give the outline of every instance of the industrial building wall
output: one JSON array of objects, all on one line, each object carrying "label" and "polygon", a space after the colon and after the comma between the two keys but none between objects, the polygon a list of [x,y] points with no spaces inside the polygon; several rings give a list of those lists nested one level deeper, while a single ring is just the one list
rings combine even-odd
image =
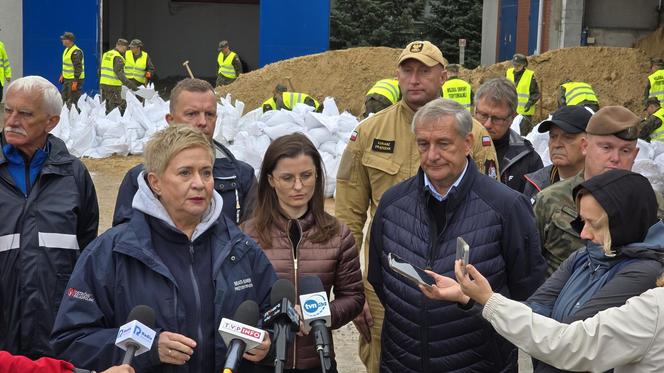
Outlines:
[{"label": "industrial building wall", "polygon": [[589,29],[589,36],[594,38],[596,45],[631,47],[636,40],[651,33],[658,27],[659,19],[659,8],[661,1],[657,0],[632,0],[628,1],[616,0],[586,0],[585,6],[584,23]]},{"label": "industrial building wall", "polygon": [[13,72],[13,78],[15,78],[23,76],[23,35],[22,12],[22,0],[2,0],[0,3],[0,40],[4,43],[6,51],[8,55]]},{"label": "industrial building wall", "polygon": [[198,77],[211,78],[216,77],[217,67],[216,61],[218,41],[225,39],[229,41],[231,49],[237,52],[250,69],[258,68],[258,54],[259,6],[255,4],[189,3],[164,0],[105,0],[104,19],[104,49],[112,48],[119,37],[130,40],[136,38],[142,40],[156,67],[157,74],[161,79],[173,76],[183,76],[187,73],[182,64],[185,60],[189,61],[194,74]]}]

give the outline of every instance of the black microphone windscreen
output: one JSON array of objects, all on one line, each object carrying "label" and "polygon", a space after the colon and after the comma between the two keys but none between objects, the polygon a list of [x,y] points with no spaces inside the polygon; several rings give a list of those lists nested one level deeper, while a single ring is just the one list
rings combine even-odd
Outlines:
[{"label": "black microphone windscreen", "polygon": [[256,302],[252,300],[245,300],[237,309],[234,315],[233,320],[251,326],[255,326],[258,324],[259,316],[259,310],[258,306]]},{"label": "black microphone windscreen", "polygon": [[323,284],[319,277],[314,275],[307,275],[300,280],[299,285],[300,295],[306,294],[310,294],[325,291]]},{"label": "black microphone windscreen", "polygon": [[152,329],[154,328],[155,318],[155,314],[154,310],[150,307],[146,305],[136,305],[130,312],[127,318],[127,322],[132,322],[130,321],[136,320],[140,322],[146,326]]},{"label": "black microphone windscreen", "polygon": [[284,279],[278,279],[273,285],[271,291],[271,304],[274,305],[281,302],[283,298],[287,299],[293,304],[295,304],[295,289],[293,283],[288,280]]}]

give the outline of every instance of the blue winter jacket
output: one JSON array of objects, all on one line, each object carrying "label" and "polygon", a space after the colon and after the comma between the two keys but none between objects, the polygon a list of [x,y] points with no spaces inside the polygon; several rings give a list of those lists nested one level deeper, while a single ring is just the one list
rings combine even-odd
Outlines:
[{"label": "blue winter jacket", "polygon": [[[490,372],[515,371],[516,349],[495,333],[477,312],[465,312],[454,303],[429,300],[417,287],[389,268],[387,260],[388,253],[393,253],[414,265],[454,278],[453,267],[456,254],[456,240],[460,235],[470,246],[469,262],[485,275],[495,291],[517,300],[525,300],[545,279],[545,264],[539,245],[539,239],[529,201],[521,194],[478,172],[473,162],[469,159],[467,171],[459,185],[450,191],[444,209],[433,210],[430,205],[433,198],[424,185],[422,169],[415,176],[389,189],[382,197],[371,227],[369,270],[368,277],[386,310],[382,332],[381,372]],[[434,214],[445,214],[444,225],[437,237]]]},{"label": "blue winter jacket", "polygon": [[[119,326],[123,325],[133,307],[142,304],[152,307],[156,314],[155,330],[180,333],[186,317],[181,298],[195,296],[179,292],[173,276],[152,246],[151,231],[145,214],[135,209],[130,223],[122,224],[111,229],[91,243],[77,263],[62,300],[51,338],[51,342],[60,358],[72,361],[75,366],[100,371],[121,362],[124,351],[114,345]],[[193,244],[197,246],[197,240],[209,240],[214,249],[212,255],[212,270],[215,289],[214,300],[215,330],[223,317],[232,318],[238,306],[247,299],[256,300],[262,312],[269,307],[269,292],[277,277],[269,261],[255,242],[247,236],[229,219],[221,214],[215,224],[195,239]],[[138,372],[195,372],[187,366],[163,365],[159,363],[156,345],[157,337],[150,352],[135,357],[132,364]],[[219,334],[215,332],[215,373],[222,369],[227,349]]]}]

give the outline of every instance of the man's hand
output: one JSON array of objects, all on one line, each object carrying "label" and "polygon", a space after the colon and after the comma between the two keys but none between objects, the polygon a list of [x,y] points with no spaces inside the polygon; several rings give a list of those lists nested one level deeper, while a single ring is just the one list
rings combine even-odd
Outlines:
[{"label": "man's hand", "polygon": [[374,323],[368,303],[365,301],[362,311],[358,316],[353,319],[353,323],[360,334],[365,340],[367,342],[371,342],[371,337],[370,328],[373,327]]},{"label": "man's hand", "polygon": [[265,338],[261,344],[248,351],[243,354],[243,358],[249,361],[256,362],[263,360],[269,351],[271,345],[271,341],[268,333],[265,333]]},{"label": "man's hand", "polygon": [[145,74],[145,78],[148,80],[150,80],[152,75],[151,76],[151,72],[147,71]]},{"label": "man's hand", "polygon": [[59,76],[59,83],[62,84],[64,83],[64,78],[62,74]]},{"label": "man's hand", "polygon": [[467,304],[470,298],[463,293],[460,286],[454,279],[440,275],[427,269],[425,272],[431,276],[437,282],[432,286],[427,286],[419,285],[420,290],[430,299],[438,300],[442,300],[461,303],[462,304]]},{"label": "man's hand", "polygon": [[184,365],[191,357],[194,351],[193,350],[196,346],[196,342],[193,340],[181,334],[169,332],[161,332],[159,336],[157,345],[160,361],[163,363],[178,365]]},{"label": "man's hand", "polygon": [[78,91],[78,81],[73,81],[71,87],[71,91],[74,92]]}]

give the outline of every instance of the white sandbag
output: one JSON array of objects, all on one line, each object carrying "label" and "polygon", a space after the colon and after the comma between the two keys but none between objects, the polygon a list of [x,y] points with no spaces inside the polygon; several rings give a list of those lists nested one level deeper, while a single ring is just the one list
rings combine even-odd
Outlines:
[{"label": "white sandbag", "polygon": [[664,193],[664,166],[659,164],[654,160],[644,159],[640,159],[635,161],[632,171],[636,172],[646,177],[650,182],[654,190],[660,193]]},{"label": "white sandbag", "polygon": [[653,160],[655,157],[655,150],[651,144],[641,139],[638,139],[637,143],[637,147],[640,149],[637,155],[636,161],[637,160]]},{"label": "white sandbag", "polygon": [[303,127],[297,125],[293,123],[288,122],[272,126],[266,126],[262,129],[268,137],[273,140],[282,136],[290,134],[297,132],[305,132]]},{"label": "white sandbag", "polygon": [[340,115],[339,110],[333,97],[326,97],[323,101],[323,109],[322,114],[326,116],[338,117]]},{"label": "white sandbag", "polygon": [[334,140],[332,133],[326,128],[322,127],[308,130],[306,133],[311,140],[318,149],[323,143]]}]

